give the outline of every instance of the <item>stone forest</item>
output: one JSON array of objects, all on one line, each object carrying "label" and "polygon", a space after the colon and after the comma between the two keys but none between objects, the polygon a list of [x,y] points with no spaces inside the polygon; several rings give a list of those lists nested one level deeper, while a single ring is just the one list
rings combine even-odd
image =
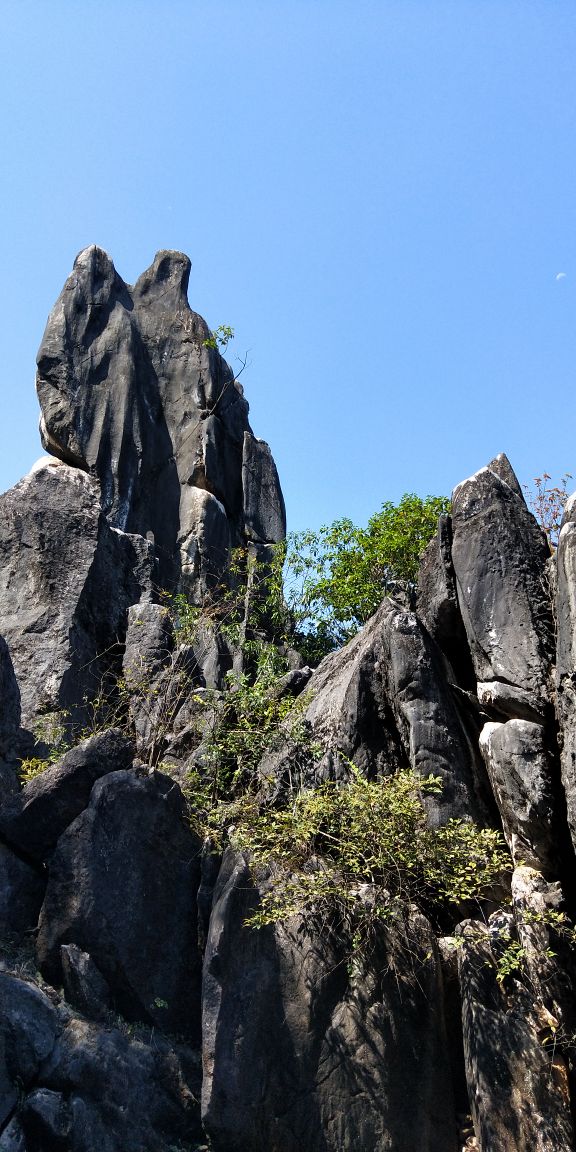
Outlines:
[{"label": "stone forest", "polygon": [[36,364],[44,456],[0,503],[0,1152],[558,1152],[576,1150],[576,497],[568,500],[555,550],[529,509],[511,465],[503,453],[457,485],[421,560],[413,590],[394,589],[356,636],[311,668],[300,652],[277,581],[287,519],[270,447],[252,433],[245,396],[208,326],[188,305],[189,259],[163,250],[133,287],[122,281],[107,253],[93,245],[80,254],[47,323]]}]

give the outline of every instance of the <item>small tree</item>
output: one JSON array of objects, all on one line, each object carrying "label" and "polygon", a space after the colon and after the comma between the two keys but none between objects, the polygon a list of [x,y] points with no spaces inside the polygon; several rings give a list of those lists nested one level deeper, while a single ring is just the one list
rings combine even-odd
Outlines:
[{"label": "small tree", "polygon": [[348,519],[341,519],[319,530],[294,533],[288,538],[287,571],[287,595],[296,619],[297,640],[307,653],[318,657],[349,640],[376,610],[385,595],[401,587],[409,591],[415,586],[420,557],[436,530],[439,515],[449,510],[450,504],[448,498],[431,496],[423,498],[408,492],[397,505],[385,501],[380,511],[371,517],[366,528],[357,527]]},{"label": "small tree", "polygon": [[552,478],[548,473],[544,472],[541,477],[534,478],[532,488],[528,484],[523,485],[528,505],[540,525],[546,534],[551,550],[555,550],[557,546],[561,523],[565,506],[568,498],[567,483],[572,477],[571,473],[566,473],[557,484],[552,482]]}]

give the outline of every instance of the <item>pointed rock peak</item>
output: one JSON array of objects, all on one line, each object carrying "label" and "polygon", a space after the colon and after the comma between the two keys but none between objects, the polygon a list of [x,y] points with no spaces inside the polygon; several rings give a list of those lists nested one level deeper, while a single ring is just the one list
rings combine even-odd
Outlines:
[{"label": "pointed rock peak", "polygon": [[507,457],[504,453],[500,453],[487,465],[488,469],[494,473],[502,480],[524,501],[524,496],[520,485],[513,469]]},{"label": "pointed rock peak", "polygon": [[67,283],[67,287],[77,288],[79,277],[89,285],[93,293],[104,288],[109,290],[118,278],[117,272],[110,256],[101,248],[93,244],[80,251],[75,259],[72,273]]},{"label": "pointed rock peak", "polygon": [[475,492],[480,484],[482,489],[495,483],[495,478],[506,485],[509,490],[525,504],[523,492],[508,459],[504,453],[500,453],[488,464],[458,484],[452,492],[452,504],[465,496],[469,497],[471,492]]},{"label": "pointed rock peak", "polygon": [[175,297],[180,299],[183,306],[188,307],[187,292],[191,267],[191,261],[184,253],[167,250],[160,250],[156,255],[152,264],[139,278],[134,287],[134,296],[144,300],[150,296],[154,298],[168,295],[173,302]]}]

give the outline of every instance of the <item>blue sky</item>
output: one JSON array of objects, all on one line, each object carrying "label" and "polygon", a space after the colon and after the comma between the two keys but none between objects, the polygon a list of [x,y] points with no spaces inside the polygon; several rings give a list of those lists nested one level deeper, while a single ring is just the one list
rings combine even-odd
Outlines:
[{"label": "blue sky", "polygon": [[243,378],[255,434],[269,441],[280,471],[291,528],[320,525],[344,514],[359,522],[406,491],[442,494],[504,449],[523,482],[546,470],[556,476],[576,471],[574,423],[576,366],[576,4],[569,0],[96,0],[0,0],[0,105],[4,202],[2,220],[0,490],[18,481],[40,453],[33,367],[44,324],[79,249],[94,241],[107,250],[126,281],[134,281],[162,247],[183,249],[194,262],[188,298],[210,325],[232,324],[237,334],[228,359],[250,352]]}]

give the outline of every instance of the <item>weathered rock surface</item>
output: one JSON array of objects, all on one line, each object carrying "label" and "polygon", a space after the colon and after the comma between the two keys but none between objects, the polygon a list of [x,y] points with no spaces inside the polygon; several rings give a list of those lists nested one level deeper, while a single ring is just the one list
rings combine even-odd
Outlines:
[{"label": "weathered rock surface", "polygon": [[59,837],[88,804],[93,784],[103,775],[130,767],[133,757],[133,745],[129,735],[117,729],[110,729],[87,739],[64,755],[58,763],[48,767],[25,785],[20,794],[0,809],[0,833],[13,847],[40,862],[49,856]]},{"label": "weathered rock surface", "polygon": [[[186,296],[190,262],[180,253],[161,252],[133,288],[123,283],[106,253],[94,246],[81,253],[48,322],[37,363],[43,442],[50,452],[15,489],[0,498],[0,723],[0,1152],[194,1152],[206,1138],[216,1152],[431,1152],[574,1152],[576,967],[571,920],[576,890],[567,826],[576,834],[576,497],[566,505],[557,568],[506,457],[500,456],[454,490],[453,517],[443,516],[422,563],[416,599],[386,599],[360,635],[311,674],[282,638],[277,652],[289,661],[266,701],[309,692],[296,724],[286,721],[282,746],[259,764],[260,799],[281,806],[294,786],[348,779],[352,765],[373,779],[407,767],[442,778],[442,793],[426,799],[429,823],[439,829],[454,817],[503,828],[516,868],[500,885],[511,904],[491,916],[499,886],[480,910],[486,919],[456,928],[463,911],[421,894],[431,921],[406,904],[392,919],[373,921],[369,947],[354,951],[354,923],[312,913],[257,931],[244,924],[272,880],[229,849],[224,827],[199,842],[177,782],[154,768],[161,762],[188,788],[196,772],[195,820],[208,799],[206,785],[232,778],[228,754],[215,766],[212,734],[235,711],[219,699],[228,671],[251,677],[258,641],[278,638],[278,625],[263,596],[285,525],[284,503],[270,449],[251,432],[244,393]],[[97,704],[97,724],[118,725],[75,748],[21,788],[19,759],[53,753],[57,729],[74,740]],[[372,913],[379,888],[362,876],[356,906]],[[34,936],[44,985],[22,978]],[[226,590],[238,593],[233,631],[228,628]],[[556,684],[552,678],[553,616],[558,620]],[[245,576],[229,559],[241,547]]]},{"label": "weathered rock surface", "polygon": [[355,1152],[359,1149],[435,1152],[456,1150],[456,1128],[444,1031],[438,958],[431,929],[423,917],[412,918],[404,944],[412,963],[406,968],[407,953],[402,954],[402,932],[382,934],[371,959],[348,966],[344,945],[327,929],[294,918],[282,927],[254,931],[244,927],[244,919],[258,904],[243,857],[228,853],[216,888],[205,957],[203,1004],[204,1073],[202,1102],[205,1126],[219,1152],[268,1152],[271,1146],[278,1152]]},{"label": "weathered rock surface", "polygon": [[84,715],[86,698],[94,697],[114,663],[125,632],[126,609],[151,587],[155,563],[147,541],[113,530],[101,516],[97,483],[85,473],[57,462],[45,464],[0,497],[0,630],[7,643],[21,693],[22,723],[29,726],[43,714],[60,712]]},{"label": "weathered rock surface", "polygon": [[556,605],[557,629],[556,680],[558,715],[561,732],[561,768],[568,812],[568,821],[573,843],[576,847],[576,493],[566,504],[557,550],[557,598]]},{"label": "weathered rock surface", "polygon": [[526,506],[508,461],[502,456],[457,486],[453,493],[452,525],[453,529],[452,557],[460,605],[477,679],[481,681],[501,680],[528,691],[537,709],[550,695],[549,677],[553,645],[552,617],[546,575],[546,565],[549,549],[544,535]]},{"label": "weathered rock surface", "polygon": [[207,586],[218,582],[226,568],[229,546],[241,544],[246,536],[274,543],[285,537],[285,514],[277,475],[268,447],[252,436],[243,390],[216,349],[207,345],[211,335],[204,321],[190,309],[186,296],[191,262],[182,253],[161,251],[132,289],[121,280],[107,254],[93,245],[81,253],[50,317],[38,356],[37,388],[42,410],[42,441],[51,453],[99,478],[103,505],[108,521],[120,530],[154,538],[163,582],[174,583],[182,570]]},{"label": "weathered rock surface", "polygon": [[18,1113],[4,1129],[0,1141],[3,1152],[93,1152],[98,1148],[105,1152],[166,1152],[175,1147],[194,1147],[201,1132],[199,1122],[199,1069],[193,1053],[182,1044],[171,1044],[159,1034],[130,1037],[108,1024],[106,1029],[74,1015],[54,996],[54,1003],[35,985],[0,971],[0,1124],[4,1123],[18,1105]]},{"label": "weathered rock surface", "polygon": [[16,855],[4,843],[0,842],[0,940],[9,940],[14,937],[35,929],[44,895],[45,887],[45,878],[25,860]]},{"label": "weathered rock surface", "polygon": [[505,835],[515,864],[523,863],[554,873],[559,868],[556,817],[552,780],[553,770],[542,725],[523,720],[511,720],[505,723],[487,723],[480,734],[480,748],[484,758],[501,815]]},{"label": "weathered rock surface", "polygon": [[420,565],[416,597],[417,611],[419,617],[448,660],[453,671],[464,688],[474,688],[474,674],[458,600],[456,583],[451,554],[452,542],[452,524],[450,515],[443,514],[439,518],[437,533],[428,546],[422,558]]},{"label": "weathered rock surface", "polygon": [[[443,657],[415,614],[386,598],[374,617],[345,648],[325,658],[306,688],[312,699],[304,714],[315,741],[321,742],[326,752],[316,771],[318,775],[346,776],[349,760],[370,776],[389,774],[402,767],[410,766],[423,776],[433,774],[441,778],[443,787],[440,797],[426,799],[431,820],[436,823],[467,814],[486,818],[484,771],[446,676]],[[264,778],[280,778],[290,765],[292,752],[289,742],[286,750],[265,760],[260,769]]]},{"label": "weathered rock surface", "polygon": [[504,1149],[508,1152],[570,1152],[574,1147],[567,1069],[564,1059],[546,1039],[553,1039],[548,1014],[521,983],[510,978],[506,987],[500,987],[496,977],[496,965],[513,932],[513,917],[501,913],[491,928],[482,922],[468,921],[461,928],[462,945],[459,950],[459,966],[463,1006],[464,1047],[471,1106],[476,1134],[482,1152]]},{"label": "weathered rock surface", "polygon": [[90,955],[112,990],[116,1006],[126,1017],[151,1023],[163,1029],[198,1039],[199,1023],[200,965],[197,943],[196,893],[199,885],[201,844],[187,826],[182,795],[176,783],[159,773],[139,775],[129,770],[106,775],[94,785],[88,806],[60,838],[51,862],[46,896],[42,910],[38,938],[38,960],[45,977],[57,985],[62,982],[61,945],[73,943]]}]

